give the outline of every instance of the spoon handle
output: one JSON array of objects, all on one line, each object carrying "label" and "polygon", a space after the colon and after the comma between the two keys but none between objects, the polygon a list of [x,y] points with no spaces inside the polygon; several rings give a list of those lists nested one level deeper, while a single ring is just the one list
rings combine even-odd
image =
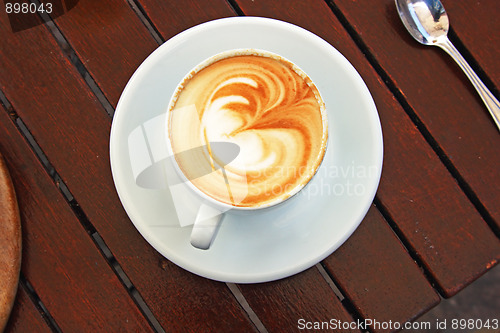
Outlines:
[{"label": "spoon handle", "polygon": [[500,103],[486,87],[484,84],[458,51],[450,41],[447,37],[445,40],[436,44],[449,54],[458,64],[467,76],[475,88],[488,109],[496,124],[500,131]]}]

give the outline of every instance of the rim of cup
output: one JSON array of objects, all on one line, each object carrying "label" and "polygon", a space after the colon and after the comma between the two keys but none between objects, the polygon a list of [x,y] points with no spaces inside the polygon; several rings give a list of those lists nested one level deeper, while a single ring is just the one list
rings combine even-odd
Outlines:
[{"label": "rim of cup", "polygon": [[276,198],[263,204],[251,206],[244,206],[232,205],[215,199],[194,185],[186,176],[179,166],[175,157],[170,159],[178,175],[186,186],[196,193],[205,202],[217,208],[221,208],[225,211],[231,210],[248,211],[253,211],[273,207],[291,199],[310,183],[320,167],[325,156],[328,144],[328,122],[326,108],[322,96],[317,87],[308,75],[299,67],[291,61],[280,55],[266,50],[249,48],[242,48],[223,51],[212,56],[202,61],[189,71],[177,85],[169,101],[166,113],[165,134],[167,149],[169,156],[175,156],[172,146],[172,141],[170,137],[170,124],[171,112],[175,106],[179,95],[187,82],[194,76],[203,69],[218,61],[228,58],[247,55],[266,57],[287,63],[294,71],[308,83],[308,85],[314,87],[313,91],[320,106],[320,110],[323,128],[322,137],[322,156],[317,158],[314,169],[303,183],[296,186],[291,190],[287,192],[287,196]]}]

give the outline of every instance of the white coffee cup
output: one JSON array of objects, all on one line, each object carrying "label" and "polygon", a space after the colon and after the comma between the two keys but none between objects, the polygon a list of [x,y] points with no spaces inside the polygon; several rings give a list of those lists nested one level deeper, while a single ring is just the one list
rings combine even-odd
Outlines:
[{"label": "white coffee cup", "polygon": [[[214,198],[193,184],[193,176],[188,177],[176,158],[170,159],[173,167],[177,172],[183,183],[202,202],[196,215],[191,236],[191,243],[194,247],[205,250],[209,248],[214,240],[223,217],[226,212],[235,212],[243,214],[254,214],[258,211],[272,209],[295,195],[302,190],[313,177],[320,166],[327,149],[328,127],[326,112],[323,101],[317,88],[303,71],[291,62],[276,54],[264,50],[246,49],[238,49],[236,50],[229,50],[215,55],[197,65],[179,84],[173,94],[167,109],[166,124],[166,142],[167,150],[170,156],[177,156],[190,153],[199,154],[203,151],[210,154],[212,170],[219,170],[224,178],[227,187],[228,195],[231,199],[231,204]],[[196,147],[190,150],[182,151],[174,151],[172,133],[172,113],[176,106],[177,98],[187,83],[203,69],[222,59],[234,58],[238,56],[247,56],[268,57],[288,64],[307,84],[314,92],[318,104],[322,133],[316,137],[321,138],[321,145],[318,151],[318,155],[313,159],[313,167],[307,170],[303,182],[297,184],[280,196],[274,199],[248,206],[238,206],[244,198],[239,197],[235,199],[232,195],[231,186],[226,175],[225,166],[230,164],[234,155],[238,155],[240,147],[230,142],[210,142],[205,146]],[[187,107],[182,110],[185,114],[194,113],[190,119],[195,119],[197,110]],[[216,156],[222,161],[218,167],[214,167],[212,156]],[[204,177],[207,172],[206,168],[201,167],[201,171],[197,170],[199,177]],[[193,161],[198,159],[195,155]],[[214,154],[213,150],[217,150]]]}]

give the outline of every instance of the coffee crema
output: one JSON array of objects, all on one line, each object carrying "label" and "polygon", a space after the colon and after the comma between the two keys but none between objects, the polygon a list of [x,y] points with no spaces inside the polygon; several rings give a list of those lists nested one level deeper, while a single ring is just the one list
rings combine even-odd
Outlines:
[{"label": "coffee crema", "polygon": [[[264,51],[243,50],[235,51],[214,57],[193,70],[178,87],[169,107],[168,120],[170,142],[178,165],[188,180],[201,191],[219,202],[239,207],[264,207],[286,199],[299,191],[314,175],[323,158],[327,141],[327,125],[324,104],[317,89],[307,75],[290,62],[279,56]],[[226,161],[210,148],[212,142],[230,142],[239,146],[239,153],[233,161]],[[193,151],[202,146],[194,158],[181,153],[188,150]],[[208,164],[213,172],[201,172]]]}]

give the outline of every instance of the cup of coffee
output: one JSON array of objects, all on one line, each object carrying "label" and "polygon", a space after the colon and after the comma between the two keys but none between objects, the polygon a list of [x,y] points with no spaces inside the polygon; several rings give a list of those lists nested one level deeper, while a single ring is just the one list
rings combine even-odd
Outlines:
[{"label": "cup of coffee", "polygon": [[327,147],[328,127],[325,105],[317,88],[308,76],[296,65],[279,55],[264,50],[238,49],[223,52],[213,56],[199,64],[179,83],[168,105],[166,120],[167,151],[176,158],[172,159],[175,168],[186,184],[203,202],[197,214],[191,235],[191,245],[201,249],[208,249],[214,239],[222,217],[228,211],[249,214],[276,206],[298,193],[313,177],[321,164]]}]

